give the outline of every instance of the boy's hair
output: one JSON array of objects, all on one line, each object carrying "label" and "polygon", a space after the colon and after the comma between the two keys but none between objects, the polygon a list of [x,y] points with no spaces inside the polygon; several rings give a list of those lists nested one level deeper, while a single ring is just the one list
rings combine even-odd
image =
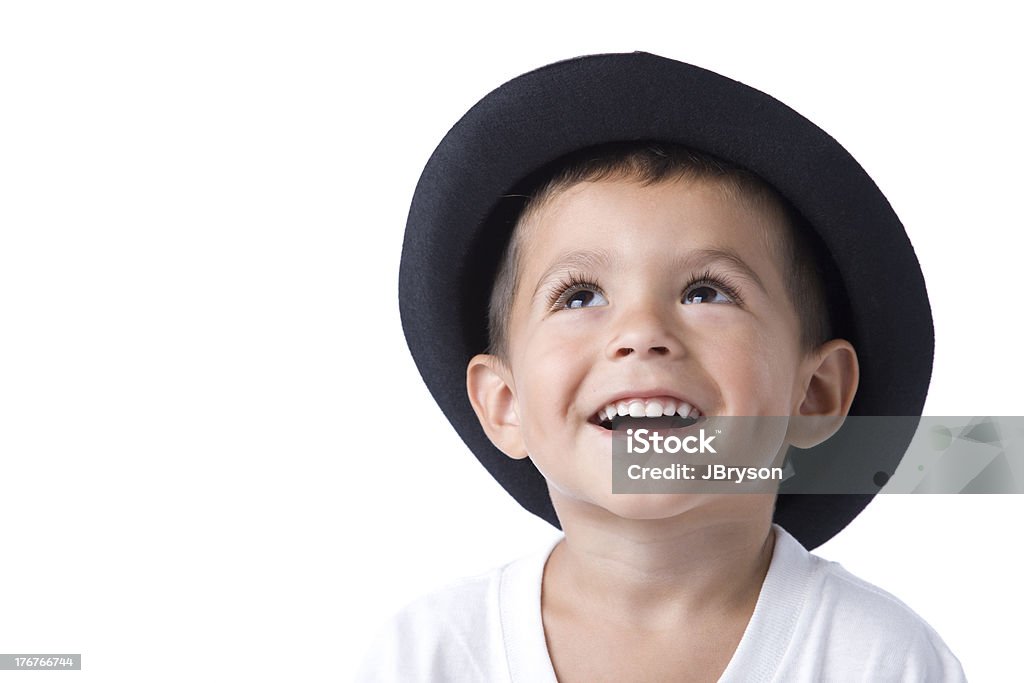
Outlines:
[{"label": "boy's hair", "polygon": [[634,181],[646,186],[678,179],[712,182],[729,198],[747,203],[753,209],[763,213],[773,212],[780,216],[785,227],[782,235],[768,234],[763,237],[774,251],[800,321],[801,346],[807,353],[833,337],[833,322],[830,315],[829,298],[822,272],[831,265],[831,259],[820,239],[796,210],[770,186],[752,172],[707,154],[674,143],[607,143],[570,155],[526,182],[527,189],[514,195],[525,200],[515,221],[511,238],[501,258],[491,293],[488,315],[489,352],[507,361],[509,326],[515,293],[518,287],[523,246],[523,226],[553,197],[579,183],[621,179]]}]

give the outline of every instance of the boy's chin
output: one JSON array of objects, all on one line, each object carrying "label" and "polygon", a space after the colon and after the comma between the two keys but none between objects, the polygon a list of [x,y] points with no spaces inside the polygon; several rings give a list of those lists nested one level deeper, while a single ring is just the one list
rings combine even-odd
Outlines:
[{"label": "boy's chin", "polygon": [[[775,494],[758,494],[744,495],[713,493],[644,493],[640,494],[610,494],[598,501],[582,501],[575,499],[559,501],[552,497],[559,518],[564,522],[565,516],[585,517],[594,522],[613,524],[624,522],[655,522],[681,519],[685,516],[696,518],[698,515],[706,519],[720,513],[734,519],[738,514],[755,518],[758,509],[774,509]],[[739,510],[748,506],[752,507],[745,513]]]},{"label": "boy's chin", "polygon": [[638,521],[653,521],[674,518],[698,508],[703,500],[709,498],[708,494],[674,493],[661,493],[657,494],[617,494],[611,504],[612,508],[607,511],[623,519]]},{"label": "boy's chin", "polygon": [[564,500],[560,502],[553,497],[553,501],[561,519],[564,514],[574,515],[579,514],[598,519],[605,519],[610,522],[617,520],[648,521],[671,519],[700,507],[702,502],[714,497],[713,494],[667,493],[645,494],[610,494],[597,501]]}]

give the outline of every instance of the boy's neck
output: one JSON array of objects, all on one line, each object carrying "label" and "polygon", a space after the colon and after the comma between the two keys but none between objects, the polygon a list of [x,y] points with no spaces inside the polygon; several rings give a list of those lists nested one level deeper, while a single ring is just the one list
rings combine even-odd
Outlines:
[{"label": "boy's neck", "polygon": [[[719,505],[717,510],[695,509],[670,519],[656,520],[601,519],[590,516],[569,515],[561,520],[567,538],[555,547],[545,567],[543,581],[548,609],[573,609],[581,617],[617,622],[624,628],[661,631],[700,620],[714,622],[731,617],[750,619],[773,555],[775,535],[771,527],[771,514],[752,517],[749,506],[737,505],[730,514],[719,514],[728,507]],[[746,496],[726,497],[737,502]]]}]

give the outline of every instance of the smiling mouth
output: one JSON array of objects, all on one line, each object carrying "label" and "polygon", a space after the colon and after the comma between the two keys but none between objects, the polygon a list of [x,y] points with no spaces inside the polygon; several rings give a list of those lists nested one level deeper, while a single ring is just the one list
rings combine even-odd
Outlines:
[{"label": "smiling mouth", "polygon": [[624,430],[628,428],[645,428],[662,430],[684,428],[694,424],[704,417],[696,407],[685,402],[669,398],[655,398],[653,399],[624,399],[603,407],[589,419],[590,422],[606,430]]}]

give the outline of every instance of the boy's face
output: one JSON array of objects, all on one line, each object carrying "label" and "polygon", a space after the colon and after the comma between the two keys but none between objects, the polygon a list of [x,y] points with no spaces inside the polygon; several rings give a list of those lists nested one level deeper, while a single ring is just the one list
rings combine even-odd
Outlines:
[{"label": "boy's face", "polygon": [[[552,494],[581,499],[612,510],[634,496],[611,497],[611,431],[599,426],[598,412],[610,404],[633,397],[684,400],[703,415],[735,416],[794,415],[799,410],[812,370],[801,347],[799,323],[771,240],[782,240],[781,218],[754,210],[707,182],[675,180],[645,187],[625,179],[580,183],[549,198],[520,229],[525,230],[519,276],[509,328],[508,359],[505,375],[510,407],[522,447],[548,481]],[[631,509],[638,515],[659,496],[640,496]],[[784,447],[782,434],[777,444],[764,444],[775,451]]]}]

